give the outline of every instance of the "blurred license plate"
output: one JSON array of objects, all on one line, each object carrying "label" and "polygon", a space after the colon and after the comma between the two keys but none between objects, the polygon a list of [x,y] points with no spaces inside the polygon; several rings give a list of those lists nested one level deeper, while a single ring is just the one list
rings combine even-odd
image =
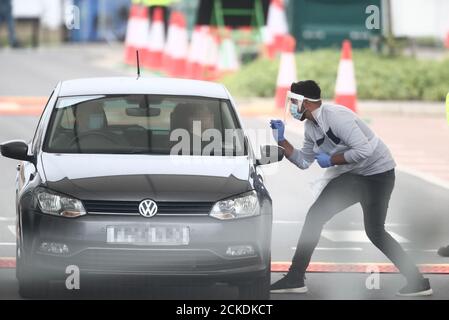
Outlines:
[{"label": "blurred license plate", "polygon": [[107,243],[125,244],[148,245],[188,245],[190,240],[189,235],[189,228],[181,226],[109,226],[107,229]]}]

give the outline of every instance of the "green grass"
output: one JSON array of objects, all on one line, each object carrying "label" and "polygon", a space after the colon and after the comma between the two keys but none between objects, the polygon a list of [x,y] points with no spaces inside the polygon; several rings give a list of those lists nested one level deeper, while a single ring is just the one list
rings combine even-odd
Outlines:
[{"label": "green grass", "polygon": [[[420,60],[408,57],[389,57],[376,54],[369,50],[353,50],[353,57],[355,65],[358,95],[358,99],[387,100],[414,100],[443,101],[449,90],[449,57],[441,61],[429,60]],[[273,97],[275,92],[279,60],[272,61],[261,58],[244,66],[238,73],[226,77],[221,80],[228,88],[235,97]],[[297,54],[296,58],[298,79],[315,79],[320,85],[325,99],[333,98],[338,66],[340,55],[340,51],[329,49],[307,51]]]}]

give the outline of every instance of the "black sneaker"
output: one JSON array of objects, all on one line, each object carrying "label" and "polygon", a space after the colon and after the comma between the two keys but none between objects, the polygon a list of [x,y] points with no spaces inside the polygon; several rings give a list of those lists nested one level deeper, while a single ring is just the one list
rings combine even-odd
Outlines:
[{"label": "black sneaker", "polygon": [[439,255],[443,257],[449,257],[449,246],[445,246],[447,247],[443,247],[439,248],[438,252],[438,256]]},{"label": "black sneaker", "polygon": [[295,274],[289,272],[281,279],[274,283],[270,287],[270,293],[306,293],[308,290],[304,283],[305,275]]},{"label": "black sneaker", "polygon": [[429,280],[425,278],[416,283],[410,283],[408,284],[397,293],[398,296],[408,297],[429,296],[433,294],[433,290],[431,288]]}]

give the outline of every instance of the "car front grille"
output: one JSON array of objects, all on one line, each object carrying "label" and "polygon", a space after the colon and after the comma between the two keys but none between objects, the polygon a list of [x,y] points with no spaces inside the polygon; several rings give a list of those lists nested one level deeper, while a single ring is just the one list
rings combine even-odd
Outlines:
[{"label": "car front grille", "polygon": [[145,272],[154,271],[165,272],[182,271],[186,272],[191,271],[215,271],[227,269],[241,268],[250,266],[260,263],[260,256],[249,257],[242,259],[224,259],[207,250],[139,250],[101,249],[97,249],[88,249],[72,257],[63,257],[41,256],[38,257],[43,263],[50,264],[54,267],[65,267],[69,264],[77,265],[81,270],[100,270],[104,272],[113,271]]},{"label": "car front grille", "polygon": [[[86,211],[90,214],[94,214],[139,215],[139,206],[140,202],[136,201],[104,201],[88,200],[86,201],[82,201]],[[214,204],[213,202],[156,202],[158,207],[157,215],[208,215]]]}]

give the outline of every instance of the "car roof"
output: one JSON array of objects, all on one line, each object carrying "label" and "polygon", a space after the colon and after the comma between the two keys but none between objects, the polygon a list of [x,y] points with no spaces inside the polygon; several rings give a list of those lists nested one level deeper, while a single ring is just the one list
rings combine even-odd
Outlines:
[{"label": "car roof", "polygon": [[165,78],[158,77],[150,78],[114,77],[107,77],[103,78],[87,78],[62,81],[58,96],[101,95],[124,94],[146,94],[194,96],[215,98],[224,99],[229,99],[228,92],[222,84],[211,82],[185,79]]}]

